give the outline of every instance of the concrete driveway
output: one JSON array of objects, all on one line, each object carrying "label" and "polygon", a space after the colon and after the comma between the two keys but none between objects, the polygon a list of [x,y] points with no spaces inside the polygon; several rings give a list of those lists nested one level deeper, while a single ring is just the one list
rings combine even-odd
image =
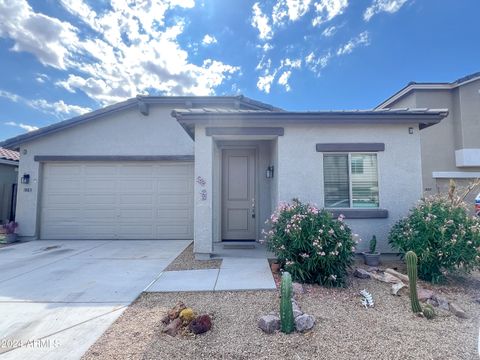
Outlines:
[{"label": "concrete driveway", "polygon": [[96,340],[121,314],[128,305],[150,284],[158,277],[163,269],[189,245],[190,241],[136,241],[55,241],[51,241],[34,241],[0,249],[0,359],[79,359]]}]

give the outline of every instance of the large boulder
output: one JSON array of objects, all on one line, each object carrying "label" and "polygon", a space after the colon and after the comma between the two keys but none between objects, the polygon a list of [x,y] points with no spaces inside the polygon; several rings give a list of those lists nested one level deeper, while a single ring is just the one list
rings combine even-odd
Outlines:
[{"label": "large boulder", "polygon": [[196,318],[190,322],[189,329],[195,334],[199,334],[204,333],[210,330],[212,326],[211,317],[207,314],[203,315],[200,315]]},{"label": "large boulder", "polygon": [[361,279],[369,279],[371,276],[369,272],[365,270],[360,268],[356,268],[353,274],[353,276]]},{"label": "large boulder", "polygon": [[169,335],[174,337],[175,336],[182,325],[182,321],[181,319],[177,317],[177,318],[172,320],[163,330],[163,332]]},{"label": "large boulder", "polygon": [[261,317],[258,321],[258,325],[260,329],[267,333],[273,333],[278,330],[280,329],[280,318],[276,315],[268,314],[270,315],[265,315]]},{"label": "large boulder", "polygon": [[460,318],[467,319],[468,317],[468,316],[464,310],[458,305],[457,304],[452,302],[452,303],[449,304],[449,308],[452,313],[456,316]]},{"label": "large boulder", "polygon": [[295,318],[295,327],[297,331],[302,332],[312,329],[315,323],[315,318],[311,315],[307,314],[303,314]]}]

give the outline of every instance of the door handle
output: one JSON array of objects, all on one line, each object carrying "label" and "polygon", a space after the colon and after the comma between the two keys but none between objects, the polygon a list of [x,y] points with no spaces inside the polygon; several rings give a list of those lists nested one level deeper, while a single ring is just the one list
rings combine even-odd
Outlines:
[{"label": "door handle", "polygon": [[251,202],[252,212],[252,218],[255,218],[256,214],[255,213],[255,200],[253,197]]}]

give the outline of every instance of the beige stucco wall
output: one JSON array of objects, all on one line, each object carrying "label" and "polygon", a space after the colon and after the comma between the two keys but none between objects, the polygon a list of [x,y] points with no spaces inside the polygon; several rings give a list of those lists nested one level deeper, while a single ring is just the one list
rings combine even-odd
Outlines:
[{"label": "beige stucco wall", "polygon": [[[389,217],[385,219],[353,219],[347,221],[354,233],[358,233],[363,240],[358,249],[361,251],[365,249],[371,236],[375,234],[379,242],[379,251],[386,252],[392,252],[387,243],[387,235],[392,225],[403,216],[407,215],[408,211],[422,195],[420,150],[420,139],[418,127],[413,125],[349,125],[345,126],[321,125],[285,125],[285,135],[278,138],[278,201],[290,201],[295,197],[316,204],[322,208],[324,204],[323,177],[323,154],[316,151],[315,143],[385,142],[385,152],[378,152],[378,163],[380,208],[389,210]],[[410,126],[415,128],[414,134],[409,134],[408,130]]]},{"label": "beige stucco wall", "polygon": [[[277,124],[271,126],[284,126],[285,134],[271,142],[271,156],[270,160],[275,167],[275,176],[270,185],[270,194],[271,210],[281,201],[289,201],[294,197],[323,206],[324,199],[323,186],[323,154],[316,151],[315,143],[348,142],[385,142],[386,150],[378,153],[379,186],[380,190],[380,207],[389,211],[389,217],[385,219],[359,219],[346,221],[364,241],[359,247],[359,251],[365,249],[371,236],[375,234],[379,240],[379,250],[383,252],[392,252],[386,241],[391,226],[399,219],[407,214],[409,209],[419,200],[422,194],[420,148],[420,134],[417,126],[413,124],[395,125],[351,125],[343,126],[327,125]],[[215,209],[218,205],[212,197],[202,200],[199,193],[205,188],[209,194],[214,190],[209,184],[216,184],[218,170],[213,163],[219,157],[215,155],[215,141],[210,137],[205,135],[205,126],[197,125],[195,131],[195,155],[196,159],[195,176],[200,176],[206,180],[207,186],[195,185],[196,206],[195,213],[195,252],[206,257],[212,251],[211,245],[217,231]],[[408,127],[414,127],[414,134],[409,134]],[[244,126],[256,126],[251,123],[247,124],[243,123]]]},{"label": "beige stucco wall", "polygon": [[[40,198],[41,164],[34,161],[34,155],[194,155],[194,145],[193,141],[175,119],[171,117],[171,106],[150,105],[150,115],[144,116],[136,109],[131,109],[106,116],[32,141],[21,146],[20,155],[19,174],[30,173],[31,183],[27,185],[19,184],[17,203],[17,214],[16,218],[19,224],[18,232],[20,236],[29,237],[36,237],[38,233],[38,209]],[[30,193],[25,191],[25,189],[31,189]]]},{"label": "beige stucco wall", "polygon": [[[432,172],[459,172],[476,173],[480,172],[480,167],[457,167],[454,151],[462,149],[477,149],[480,154],[480,79],[453,89],[437,89],[433,90],[421,89],[414,90],[387,106],[391,108],[409,107],[414,108],[449,108],[449,115],[438,124],[425,129],[421,131],[422,174],[424,191],[426,195],[432,194],[444,190],[444,185],[449,179],[433,179]],[[467,183],[473,179],[464,179],[460,178],[456,181],[463,183]]]}]

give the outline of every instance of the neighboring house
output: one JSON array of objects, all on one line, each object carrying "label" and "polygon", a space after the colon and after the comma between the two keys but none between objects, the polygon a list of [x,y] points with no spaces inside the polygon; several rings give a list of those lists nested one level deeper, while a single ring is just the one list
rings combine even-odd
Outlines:
[{"label": "neighboring house", "polygon": [[18,197],[17,217],[20,236],[47,239],[194,239],[196,256],[202,260],[212,254],[214,244],[230,240],[247,241],[261,239],[266,220],[278,203],[296,198],[330,208],[335,215],[343,213],[354,231],[365,240],[358,250],[364,249],[373,233],[380,239],[380,251],[390,252],[386,239],[390,227],[408,211],[422,195],[420,148],[420,129],[439,123],[449,111],[428,109],[361,111],[289,112],[243,97],[139,97],[66,121],[4,141],[1,146],[21,151],[20,176],[30,175],[29,184],[22,184]]},{"label": "neighboring house", "polygon": [[0,225],[15,219],[15,208],[16,200],[19,157],[18,152],[3,148],[0,147]]},{"label": "neighboring house", "polygon": [[[480,177],[480,72],[462,78],[450,83],[418,83],[412,82],[378,106],[377,109],[388,108],[449,108],[449,114],[439,125],[425,129],[420,134],[422,154],[423,186],[426,194],[434,193],[446,190],[450,179],[454,179],[458,185],[463,186]],[[469,201],[473,201],[473,192],[472,197]]]}]

